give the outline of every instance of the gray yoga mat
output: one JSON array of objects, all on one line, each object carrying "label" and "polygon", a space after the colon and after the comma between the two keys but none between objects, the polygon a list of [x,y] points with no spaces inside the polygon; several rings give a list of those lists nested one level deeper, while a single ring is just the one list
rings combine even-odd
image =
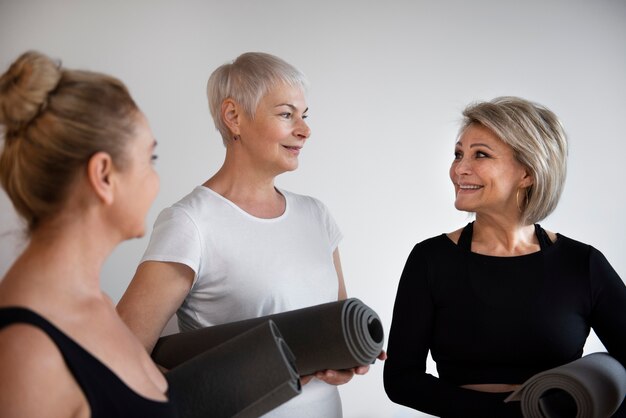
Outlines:
[{"label": "gray yoga mat", "polygon": [[169,395],[181,418],[231,418],[252,418],[261,416],[299,394],[301,389],[298,373],[295,366],[294,358],[273,321],[265,321],[260,324],[170,370],[166,375],[169,385]]},{"label": "gray yoga mat", "polygon": [[301,375],[311,374],[319,370],[332,369],[338,370],[371,364],[383,349],[384,333],[380,319],[374,311],[358,299],[352,298],[272,315],[219,325],[172,335],[160,338],[151,354],[156,363],[169,369],[269,319],[275,322],[286,342],[296,358],[296,365]]},{"label": "gray yoga mat", "polygon": [[606,353],[593,353],[570,363],[537,374],[529,379],[517,390],[510,395],[504,402],[521,401],[522,414],[526,417],[562,417],[565,410],[578,418],[603,418],[610,417],[619,407],[626,395],[626,371],[621,363]]}]

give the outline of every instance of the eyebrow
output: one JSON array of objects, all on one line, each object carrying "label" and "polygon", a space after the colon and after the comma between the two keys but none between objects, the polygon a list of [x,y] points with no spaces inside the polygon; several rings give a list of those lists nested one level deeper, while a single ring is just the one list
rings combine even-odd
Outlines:
[{"label": "eyebrow", "polygon": [[[471,145],[470,144],[470,148],[472,148],[482,146],[487,148],[493,151],[493,148],[492,148],[488,145],[484,143],[475,143]],[[456,146],[462,146],[462,142],[460,141],[459,140],[456,144]]]},{"label": "eyebrow", "polygon": [[[276,104],[275,108],[277,107],[286,106],[290,108],[295,111],[297,110],[297,107],[292,104],[288,103],[282,103],[277,105]],[[305,113],[309,110],[308,106],[302,113],[304,114]]]}]

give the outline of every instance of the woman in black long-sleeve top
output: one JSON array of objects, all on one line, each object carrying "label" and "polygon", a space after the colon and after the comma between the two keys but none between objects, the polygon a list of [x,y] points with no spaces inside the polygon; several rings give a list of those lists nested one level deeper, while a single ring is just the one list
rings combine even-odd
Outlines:
[{"label": "woman in black long-sleeve top", "polygon": [[[398,288],[384,374],[385,390],[392,401],[430,414],[442,416],[485,417],[522,416],[519,402],[504,403],[504,399],[523,382],[538,372],[581,358],[588,333],[592,327],[611,355],[626,366],[626,286],[601,253],[593,247],[543,229],[538,223],[554,210],[561,194],[566,174],[567,141],[558,117],[544,107],[519,98],[503,97],[469,106],[464,112],[465,120],[457,143],[450,174],[456,193],[455,208],[475,213],[475,221],[456,231],[428,239],[416,245],[408,258]],[[426,373],[426,360],[429,349],[437,365],[439,378]],[[625,413],[623,404],[618,413]]]}]

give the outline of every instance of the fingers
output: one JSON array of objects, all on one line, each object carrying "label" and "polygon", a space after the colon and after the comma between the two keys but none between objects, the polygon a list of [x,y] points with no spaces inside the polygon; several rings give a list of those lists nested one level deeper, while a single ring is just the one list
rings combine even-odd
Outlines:
[{"label": "fingers", "polygon": [[347,370],[328,370],[317,372],[315,375],[315,377],[329,384],[336,385],[341,385],[347,383],[351,380],[354,375],[354,369],[349,369]]},{"label": "fingers", "polygon": [[[341,385],[347,383],[352,379],[354,375],[366,375],[371,367],[367,365],[365,366],[361,366],[349,369],[339,370],[326,370],[315,373],[315,377],[329,384],[336,385]],[[300,377],[303,385],[307,383],[314,376],[312,375]],[[384,350],[376,357],[380,360],[387,360],[387,355]]]},{"label": "fingers", "polygon": [[301,376],[300,379],[301,385],[303,386],[310,382],[315,376],[316,375],[304,375],[306,376]]},{"label": "fingers", "polygon": [[370,367],[368,366],[360,366],[353,369],[355,374],[359,375],[363,375],[367,373],[368,372]]}]

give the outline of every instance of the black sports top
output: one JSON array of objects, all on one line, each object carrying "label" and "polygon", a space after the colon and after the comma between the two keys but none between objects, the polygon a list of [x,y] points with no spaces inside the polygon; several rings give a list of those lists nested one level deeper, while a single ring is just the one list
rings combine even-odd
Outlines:
[{"label": "black sports top", "polygon": [[[476,417],[489,416],[521,416],[519,402],[504,404],[503,400],[508,394],[484,393],[458,387],[465,384],[520,384],[538,372],[564,364],[581,357],[590,328],[594,330],[611,355],[626,366],[626,286],[601,253],[592,247],[558,234],[555,242],[551,243],[544,230],[536,224],[536,232],[542,250],[531,254],[513,257],[499,257],[476,254],[470,251],[472,228],[471,222],[464,230],[457,245],[444,234],[417,244],[409,256],[398,287],[384,371],[385,388],[392,401],[435,415]],[[439,379],[426,373],[426,360],[429,349],[437,365]]]},{"label": "black sports top", "polygon": [[0,308],[0,329],[15,323],[25,323],[33,325],[44,331],[57,346],[63,357],[67,366],[81,388],[90,406],[91,418],[135,418],[139,417],[170,418],[178,417],[171,402],[161,402],[148,399],[138,394],[131,389],[114,373],[104,364],[45,319],[33,311],[24,308],[12,307],[10,308]]}]

